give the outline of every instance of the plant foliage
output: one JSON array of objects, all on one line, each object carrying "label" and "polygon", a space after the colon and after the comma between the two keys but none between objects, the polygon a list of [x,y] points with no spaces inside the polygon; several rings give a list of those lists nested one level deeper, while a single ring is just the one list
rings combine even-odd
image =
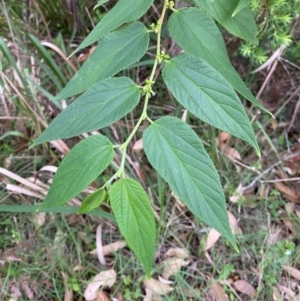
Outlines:
[{"label": "plant foliage", "polygon": [[213,227],[228,238],[235,247],[235,242],[232,236],[230,228],[228,223],[224,197],[221,185],[215,168],[197,135],[185,122],[173,117],[163,117],[152,123],[144,133],[143,142],[146,154],[151,164],[166,181],[172,189],[197,217]]},{"label": "plant foliage", "polygon": [[247,57],[255,64],[261,64],[267,60],[270,51],[274,52],[278,48],[282,45],[289,48],[291,56],[290,60],[297,60],[299,57],[299,44],[297,40],[293,44],[293,33],[295,33],[295,23],[292,21],[297,19],[300,13],[300,0],[275,0],[271,1],[267,0],[246,0],[240,2],[242,6],[243,2],[249,4],[258,25],[258,30],[257,37],[259,41],[259,44],[255,44],[250,41],[243,41],[240,50],[241,54],[245,57]]},{"label": "plant foliage", "polygon": [[150,276],[152,261],[155,249],[155,224],[153,211],[148,197],[143,188],[136,180],[130,179],[121,179],[112,185],[109,194],[112,209],[121,232],[124,236],[129,246],[135,253],[137,257],[143,264],[149,276]]},{"label": "plant foliage", "polygon": [[[207,1],[195,0],[195,7],[176,10],[173,1],[165,0],[160,19],[149,28],[137,21],[149,8],[153,1],[145,0],[119,0],[81,44],[76,51],[100,39],[97,48],[66,86],[55,98],[57,100],[83,93],[57,117],[35,142],[32,146],[52,140],[71,137],[110,125],[130,112],[142,99],[144,104],[142,113],[130,135],[121,145],[114,145],[103,135],[92,135],[78,143],[63,160],[58,169],[48,194],[40,209],[62,206],[82,191],[104,171],[112,161],[115,149],[120,150],[122,157],[121,164],[115,174],[83,202],[79,212],[87,212],[96,208],[105,200],[109,202],[118,225],[128,244],[143,265],[149,277],[155,250],[155,225],[153,211],[147,195],[142,186],[135,180],[126,178],[124,173],[127,148],[143,121],[148,121],[149,125],[143,135],[143,147],[150,163],[191,211],[197,217],[221,233],[237,248],[229,224],[224,196],[217,172],[196,133],[184,122],[174,117],[166,116],[152,121],[147,113],[148,103],[155,87],[154,76],[159,64],[163,64],[162,77],[167,87],[181,105],[198,118],[247,142],[260,154],[253,130],[240,100],[235,90],[250,101],[265,110],[251,93],[230,63],[222,36],[214,21],[216,21],[233,34],[252,43],[256,43],[256,27],[249,5],[249,1],[241,0],[228,1],[224,0]],[[151,73],[144,86],[140,87],[127,77],[111,77],[140,60],[148,49],[150,31],[157,35],[157,54]],[[161,30],[164,22],[168,24],[170,34],[186,53],[172,58],[161,50]],[[166,10],[172,11],[170,17],[166,19]]]}]

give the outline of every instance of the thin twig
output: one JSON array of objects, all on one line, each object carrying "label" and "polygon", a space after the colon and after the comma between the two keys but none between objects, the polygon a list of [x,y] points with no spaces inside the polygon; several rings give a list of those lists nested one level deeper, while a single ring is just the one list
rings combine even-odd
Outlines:
[{"label": "thin twig", "polygon": [[264,180],[260,182],[264,183],[272,183],[285,182],[300,181],[300,177],[296,177],[294,178],[288,178],[280,179],[268,180]]},{"label": "thin twig", "polygon": [[276,60],[272,66],[272,67],[266,78],[257,95],[256,98],[259,99],[262,93],[270,79],[274,72],[277,66],[278,62],[278,60]]},{"label": "thin twig", "polygon": [[247,191],[247,190],[252,188],[256,183],[258,181],[265,175],[271,171],[274,167],[276,167],[281,164],[281,161],[278,161],[278,162],[274,164],[264,171],[259,175],[248,185],[244,187],[243,186],[243,191]]},{"label": "thin twig", "polygon": [[300,95],[298,98],[298,101],[295,107],[293,115],[290,123],[287,130],[286,129],[286,133],[290,133],[289,132],[295,121],[299,110],[300,108]]}]

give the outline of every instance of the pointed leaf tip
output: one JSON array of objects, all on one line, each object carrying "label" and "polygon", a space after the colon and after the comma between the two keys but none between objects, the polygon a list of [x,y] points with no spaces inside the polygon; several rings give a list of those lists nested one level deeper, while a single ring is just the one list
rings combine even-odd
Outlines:
[{"label": "pointed leaf tip", "polygon": [[91,211],[96,208],[100,206],[108,197],[108,195],[105,189],[103,188],[101,188],[92,193],[87,197],[85,198],[80,207],[77,213],[78,214]]},{"label": "pointed leaf tip", "polygon": [[238,6],[239,0],[230,0],[232,1],[224,0],[216,0],[212,1],[202,0],[193,0],[210,15],[215,19],[224,27],[230,32],[234,35],[250,42],[257,44],[258,42],[256,35],[257,29],[255,21],[252,13],[249,7],[245,6],[232,17],[232,15],[237,6]]},{"label": "pointed leaf tip", "polygon": [[244,8],[248,6],[248,4],[249,6],[252,0],[239,0],[239,1],[233,13],[232,12],[232,17],[233,17],[238,13]]},{"label": "pointed leaf tip", "polygon": [[[72,56],[81,49],[87,47],[100,39],[117,28],[121,25],[128,22],[134,21],[140,18],[149,8],[153,2],[153,0],[145,0],[141,1],[131,0],[119,0],[113,8],[107,13],[90,33],[71,55]],[[97,5],[94,8],[106,2],[108,1],[99,1]],[[133,8],[135,9],[128,9]]]},{"label": "pointed leaf tip", "polygon": [[55,98],[55,101],[73,96],[83,92],[88,89],[96,83],[104,79],[112,76],[124,69],[139,61],[146,52],[149,44],[149,35],[145,26],[145,25],[139,22],[134,22],[126,27],[114,32],[108,34],[101,40],[94,51],[64,88]]},{"label": "pointed leaf tip", "polygon": [[259,153],[259,149],[254,132],[240,100],[232,87],[222,75],[205,61],[197,57],[188,54],[184,54],[176,57],[163,67],[162,76],[168,88],[177,100],[187,109],[196,116],[205,122],[215,127],[225,131],[249,143]]},{"label": "pointed leaf tip", "polygon": [[143,144],[145,152],[149,161],[154,168],[170,186],[174,192],[187,206],[195,216],[215,229],[226,237],[231,243],[233,247],[237,248],[235,240],[230,228],[223,191],[220,182],[219,177],[213,164],[196,134],[186,123],[174,117],[162,117],[149,126],[145,131],[143,135]]},{"label": "pointed leaf tip", "polygon": [[109,192],[110,201],[116,220],[121,232],[125,238],[126,241],[144,267],[148,277],[150,276],[151,268],[155,250],[155,224],[153,211],[148,197],[141,185],[136,181],[132,179],[121,179],[113,184]]},{"label": "pointed leaf tip", "polygon": [[168,28],[171,35],[178,44],[185,52],[196,56],[203,59],[223,75],[236,91],[255,105],[272,116],[272,115],[252,94],[231,63],[228,56],[224,40],[220,31],[211,17],[207,15],[207,13],[196,8],[185,8],[171,15],[168,22]]},{"label": "pointed leaf tip", "polygon": [[63,110],[52,122],[48,127],[35,141],[32,147],[38,144],[53,140],[70,138],[86,132],[90,132],[107,126],[117,121],[131,111],[138,103],[141,96],[141,92],[135,83],[129,77],[120,77],[116,78],[110,78],[102,80],[94,85]]}]

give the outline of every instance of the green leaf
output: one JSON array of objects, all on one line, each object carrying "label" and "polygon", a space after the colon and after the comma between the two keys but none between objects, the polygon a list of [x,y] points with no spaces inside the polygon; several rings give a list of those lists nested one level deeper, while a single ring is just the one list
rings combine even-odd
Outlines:
[{"label": "green leaf", "polygon": [[212,1],[202,0],[195,0],[193,1],[205,10],[205,11],[215,19],[230,32],[234,35],[241,38],[253,43],[257,44],[256,33],[257,30],[254,18],[250,8],[249,7],[245,7],[232,17],[233,14],[240,0],[216,0]]},{"label": "green leaf", "polygon": [[84,91],[91,87],[93,84],[111,76],[140,60],[147,50],[149,42],[149,36],[146,27],[141,23],[135,22],[123,29],[109,34],[102,39],[92,54],[65,87],[55,98],[57,100],[69,97],[75,95]]},{"label": "green leaf", "polygon": [[231,86],[222,75],[202,59],[189,55],[184,54],[176,57],[166,63],[163,69],[162,75],[167,86],[176,99],[186,108],[197,117],[215,127],[225,131],[247,142],[254,147],[260,156],[260,151],[252,127],[241,103],[238,97]]},{"label": "green leaf", "polygon": [[101,188],[92,193],[86,198],[85,198],[80,207],[78,211],[78,213],[82,213],[91,211],[96,208],[98,207],[107,199],[108,195],[105,189]]},{"label": "green leaf", "polygon": [[251,93],[232,65],[228,57],[226,47],[222,36],[214,21],[205,13],[196,8],[188,8],[173,13],[170,18],[168,24],[169,31],[171,35],[181,48],[187,53],[192,54],[201,58],[208,62],[212,66],[225,77],[232,86],[237,91],[244,97],[263,110],[269,113],[257,99]]},{"label": "green leaf", "polygon": [[195,216],[215,229],[226,237],[236,249],[236,244],[230,228],[225,204],[225,200],[219,178],[215,168],[196,133],[184,122],[174,117],[167,116],[161,118],[149,126],[145,131],[143,135],[143,143],[144,149],[150,163],[166,181],[172,189],[191,211]]},{"label": "green leaf", "polygon": [[250,5],[250,4],[252,0],[239,0],[238,4],[233,13],[232,16],[233,17],[241,10],[249,5]]},{"label": "green leaf", "polygon": [[76,196],[100,175],[112,161],[114,155],[113,146],[109,140],[105,136],[99,135],[93,135],[83,140],[73,147],[71,151],[66,156],[61,163],[54,177],[53,182],[45,199],[40,208],[47,208],[59,206],[66,204],[71,199]]},{"label": "green leaf", "polygon": [[109,192],[112,209],[121,232],[125,238],[126,241],[146,270],[148,277],[150,274],[155,248],[155,228],[154,215],[147,195],[141,185],[136,181],[132,179],[122,179],[113,184]]},{"label": "green leaf", "polygon": [[0,71],[4,70],[3,69],[2,62],[0,58]]},{"label": "green leaf", "polygon": [[149,8],[153,2],[153,0],[119,0],[117,4],[108,12],[91,32],[85,39],[77,48],[72,55],[81,49],[82,49],[101,39],[103,37],[124,23],[133,21],[139,19]]},{"label": "green leaf", "polygon": [[137,105],[141,96],[141,93],[137,85],[130,79],[126,77],[122,77],[120,78],[109,78],[97,83],[88,90],[61,112],[41,135],[37,138],[32,147],[44,142],[59,139],[69,138],[80,134],[102,128],[111,124],[123,117]]},{"label": "green leaf", "polygon": [[[99,0],[97,4],[94,6],[93,10],[94,10],[104,4],[108,2],[110,0]],[[78,47],[78,50],[82,48],[79,48],[81,45]],[[94,27],[93,31],[95,29]],[[91,34],[90,32],[89,36]],[[76,52],[75,50],[74,54]],[[97,25],[98,26],[100,23]]]}]

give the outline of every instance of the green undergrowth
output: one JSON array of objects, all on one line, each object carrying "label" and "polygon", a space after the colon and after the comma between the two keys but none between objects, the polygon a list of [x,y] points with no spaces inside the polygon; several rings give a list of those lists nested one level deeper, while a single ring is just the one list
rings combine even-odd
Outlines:
[{"label": "green undergrowth", "polygon": [[[84,300],[82,295],[88,283],[93,276],[109,267],[114,268],[117,273],[117,280],[115,285],[107,291],[112,297],[121,292],[126,300],[142,300],[144,295],[143,284],[143,271],[139,263],[127,248],[121,250],[106,257],[108,267],[101,266],[96,256],[89,254],[95,247],[95,235],[96,229],[101,220],[79,215],[73,215],[47,214],[44,224],[39,227],[33,214],[13,214],[1,213],[0,233],[2,258],[6,261],[0,267],[1,291],[3,300],[11,294],[10,287],[18,287],[22,293],[24,299],[18,300],[27,300],[21,285],[25,280],[37,299],[50,300],[63,300],[65,289],[61,272],[69,276],[68,285],[72,289],[77,300]],[[259,271],[263,272],[262,279],[262,287],[256,299],[251,299],[244,295],[243,300],[268,300],[272,294],[272,286],[277,285],[280,278],[283,274],[282,264],[294,266],[299,259],[299,249],[294,242],[300,237],[291,240],[287,239],[279,240],[272,245],[268,245],[268,238],[272,229],[268,229],[266,222],[270,217],[272,223],[280,226],[282,222],[281,218],[274,213],[274,202],[278,202],[278,208],[285,202],[278,197],[272,198],[267,202],[257,200],[248,206],[237,204],[229,208],[230,212],[239,218],[239,225],[243,233],[236,236],[240,253],[236,253],[223,237],[210,251],[210,255],[213,265],[208,262],[204,250],[208,229],[192,218],[191,214],[185,209],[178,210],[174,200],[163,182],[160,188],[164,193],[164,202],[162,208],[159,199],[158,188],[154,184],[149,186],[153,200],[153,206],[160,215],[156,246],[157,253],[155,259],[154,269],[151,276],[156,277],[162,273],[162,262],[166,257],[166,252],[170,247],[183,248],[189,251],[191,264],[182,268],[180,272],[171,278],[175,288],[173,292],[165,296],[163,300],[204,300],[211,284],[211,280],[245,279],[256,287],[259,280]],[[102,239],[103,245],[122,239],[114,224],[107,223],[103,225]],[[224,289],[232,300],[236,300],[232,289],[225,285]],[[191,294],[195,293],[195,297],[191,299],[185,298],[187,290]],[[200,296],[197,288],[202,292]]]},{"label": "green undergrowth", "polygon": [[245,57],[250,58],[251,61],[257,65],[264,63],[270,55],[270,51],[273,52],[283,44],[288,49],[286,57],[292,61],[297,61],[299,58],[299,36],[298,27],[300,8],[300,4],[298,0],[290,0],[292,1],[284,0],[252,0],[250,6],[255,16],[258,27],[258,34],[257,36],[260,42],[259,45],[243,42],[240,48],[240,53]]}]

